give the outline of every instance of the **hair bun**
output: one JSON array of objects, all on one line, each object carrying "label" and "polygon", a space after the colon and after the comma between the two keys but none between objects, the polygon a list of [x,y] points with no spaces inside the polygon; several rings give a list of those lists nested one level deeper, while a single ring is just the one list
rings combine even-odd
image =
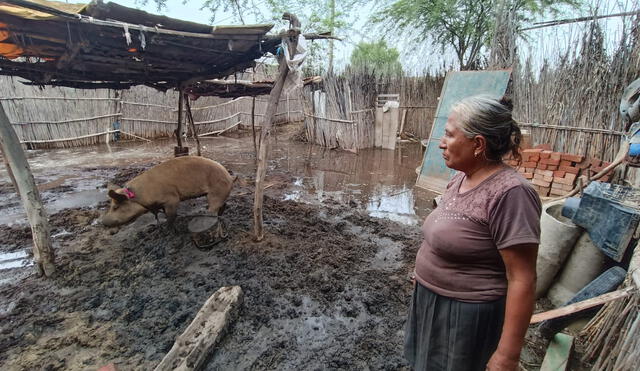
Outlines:
[{"label": "hair bun", "polygon": [[505,95],[499,100],[500,104],[501,104],[506,107],[510,110],[513,110],[513,103],[510,97],[509,97]]}]

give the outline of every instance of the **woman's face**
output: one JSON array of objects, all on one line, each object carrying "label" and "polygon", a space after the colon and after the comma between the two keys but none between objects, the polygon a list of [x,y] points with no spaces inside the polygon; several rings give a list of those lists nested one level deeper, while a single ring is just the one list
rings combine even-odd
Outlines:
[{"label": "woman's face", "polygon": [[477,142],[472,138],[467,138],[460,129],[458,115],[456,112],[452,112],[445,126],[445,133],[439,143],[439,148],[443,150],[443,156],[446,166],[455,170],[462,171],[473,167],[477,160],[474,154],[476,150]]}]

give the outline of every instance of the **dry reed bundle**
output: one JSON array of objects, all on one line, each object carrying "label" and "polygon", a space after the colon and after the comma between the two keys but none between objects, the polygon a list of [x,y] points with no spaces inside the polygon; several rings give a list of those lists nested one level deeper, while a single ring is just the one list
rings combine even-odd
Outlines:
[{"label": "dry reed bundle", "polygon": [[597,21],[592,22],[582,34],[580,43],[553,62],[545,60],[539,72],[534,71],[535,62],[529,57],[522,68],[517,65],[513,79],[514,101],[514,116],[526,126],[531,127],[534,144],[550,143],[555,151],[568,152],[611,161],[618,151],[624,124],[618,113],[619,100],[625,87],[640,74],[638,66],[639,53],[638,18],[631,20],[634,26],[631,33],[624,33],[615,52],[608,54],[604,46],[605,34]]}]

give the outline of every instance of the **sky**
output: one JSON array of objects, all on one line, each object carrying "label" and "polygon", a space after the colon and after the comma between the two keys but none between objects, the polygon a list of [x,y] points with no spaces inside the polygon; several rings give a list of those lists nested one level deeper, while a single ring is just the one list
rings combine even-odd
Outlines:
[{"label": "sky", "polygon": [[[572,48],[578,43],[581,32],[588,23],[579,23],[541,29],[526,32],[527,40],[519,39],[519,51],[526,56],[531,55],[535,62],[560,53],[568,48]],[[455,61],[454,55],[449,51],[427,44],[418,45],[398,37],[388,37],[387,44],[397,48],[401,56],[401,62],[407,72],[420,73],[424,71],[434,72],[449,68]],[[361,6],[347,22],[353,24],[352,31],[341,36],[344,40],[335,43],[335,61],[337,69],[348,64],[351,53],[359,41],[376,42],[380,32],[373,30],[367,20],[373,12],[376,1],[372,1],[370,6]],[[114,0],[119,4],[144,10],[148,12],[209,25],[213,14],[208,9],[200,10],[204,0],[167,0],[167,7],[159,11],[154,2],[150,0],[145,4],[140,0]],[[585,16],[590,15],[590,8],[599,7],[599,14],[610,14],[639,9],[639,0],[585,0],[586,6],[579,10],[567,8],[558,16],[545,15],[544,20]],[[608,37],[607,44],[611,46],[611,52],[617,43],[622,32],[623,23],[619,17],[599,21]],[[231,13],[216,13],[214,24],[240,24]],[[263,19],[257,19],[253,14],[245,14],[244,23],[260,23]],[[266,0],[255,0],[259,13]]]}]

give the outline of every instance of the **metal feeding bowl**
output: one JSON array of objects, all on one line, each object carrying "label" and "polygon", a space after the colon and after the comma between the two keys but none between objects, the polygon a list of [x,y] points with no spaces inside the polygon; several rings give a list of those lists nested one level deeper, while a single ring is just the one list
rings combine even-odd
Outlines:
[{"label": "metal feeding bowl", "polygon": [[191,236],[191,239],[195,246],[200,249],[210,249],[217,244],[223,241],[228,236],[220,234],[220,227],[224,227],[223,222],[216,216],[206,215],[208,216],[196,216],[188,223],[188,229]]}]

